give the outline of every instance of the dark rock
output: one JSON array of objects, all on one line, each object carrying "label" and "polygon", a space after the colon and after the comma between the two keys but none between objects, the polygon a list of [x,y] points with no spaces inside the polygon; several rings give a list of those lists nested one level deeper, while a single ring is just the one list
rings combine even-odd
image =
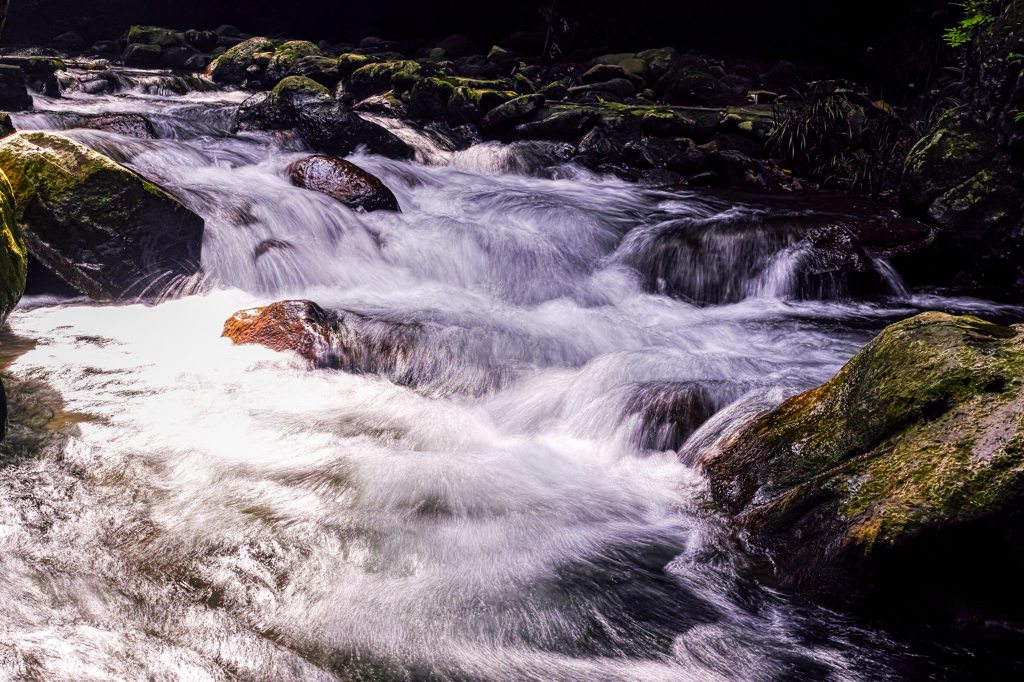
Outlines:
[{"label": "dark rock", "polygon": [[763,144],[734,133],[720,132],[716,132],[712,138],[720,151],[737,151],[751,158],[760,158],[763,154],[764,148]]},{"label": "dark rock", "polygon": [[384,114],[398,118],[407,118],[410,111],[409,106],[394,91],[390,91],[381,95],[374,95],[358,102],[351,107],[355,111]]},{"label": "dark rock", "polygon": [[102,130],[141,139],[157,139],[157,135],[151,123],[143,116],[136,114],[106,114],[83,119],[77,122],[73,127]]},{"label": "dark rock", "polygon": [[245,81],[247,68],[255,63],[255,56],[261,53],[274,52],[275,48],[274,43],[265,38],[256,37],[237,44],[215,60],[211,67],[211,77],[215,82],[225,84],[240,84]]},{"label": "dark rock", "polygon": [[936,125],[935,129],[916,143],[910,152],[905,162],[901,188],[900,202],[904,209],[919,215],[939,196],[964,182],[987,166],[997,154],[996,133],[969,112],[961,109],[944,116]]},{"label": "dark rock", "polygon": [[217,40],[218,36],[212,31],[204,31],[190,30],[185,32],[185,37],[187,44],[193,47],[199,51],[205,53],[212,51],[217,45]]},{"label": "dark rock", "polygon": [[111,59],[119,58],[121,54],[121,49],[120,44],[116,41],[98,41],[91,46],[92,52],[101,57]]},{"label": "dark rock", "polygon": [[669,166],[671,170],[685,176],[695,175],[701,172],[706,167],[706,152],[698,147],[691,146],[684,149],[680,152],[679,156],[672,160]]},{"label": "dark rock", "polygon": [[235,124],[238,130],[279,130],[294,129],[315,150],[334,156],[344,156],[354,152],[359,145],[366,145],[371,152],[395,158],[413,158],[414,150],[391,133],[380,126],[362,119],[332,97],[322,85],[303,77],[289,76],[280,82],[271,93],[258,93],[240,105]]},{"label": "dark rock", "polygon": [[716,407],[706,388],[697,383],[679,382],[650,382],[637,387],[624,406],[623,419],[633,417],[639,420],[638,428],[634,435],[634,444],[644,450],[667,451],[677,451],[692,433],[714,415]]},{"label": "dark rock", "polygon": [[636,57],[644,62],[646,66],[647,79],[649,84],[655,83],[666,74],[678,67],[680,62],[680,56],[674,48],[668,47],[659,49],[647,50],[637,54]]},{"label": "dark rock", "polygon": [[84,50],[88,47],[85,40],[75,32],[67,32],[55,38],[50,42],[51,46],[59,50],[75,52]]},{"label": "dark rock", "polygon": [[641,169],[667,168],[680,154],[679,150],[671,141],[650,137],[627,143],[623,150],[628,161],[634,166]]},{"label": "dark rock", "polygon": [[767,90],[778,92],[782,92],[802,84],[805,82],[798,69],[790,62],[786,61],[782,61],[771,68],[761,76],[761,87]]},{"label": "dark rock", "polygon": [[570,88],[569,92],[574,95],[582,94],[586,92],[609,93],[614,95],[622,99],[634,97],[636,93],[635,87],[629,80],[622,78],[618,78],[600,82],[592,85],[587,85]]},{"label": "dark rock", "polygon": [[448,103],[457,86],[457,81],[453,79],[431,78],[425,78],[416,83],[411,92],[410,106],[415,115],[423,117],[440,117],[446,115],[448,111]]},{"label": "dark rock", "polygon": [[728,87],[745,96],[749,91],[753,89],[753,83],[750,79],[735,75],[726,75],[720,78],[721,82]]},{"label": "dark rock", "polygon": [[700,462],[716,502],[733,515],[747,545],[769,555],[782,586],[809,594],[829,605],[867,611],[870,615],[918,623],[952,623],[966,601],[986,619],[1021,618],[1024,598],[1016,588],[1024,563],[1024,522],[1018,508],[1024,489],[1024,468],[1020,456],[1024,418],[1021,369],[1024,364],[1024,328],[1002,327],[977,319],[929,312],[886,328],[825,385],[799,395],[758,416],[705,451]]},{"label": "dark rock", "polygon": [[9,114],[3,111],[0,115],[0,139],[13,135],[16,131],[11,118]]},{"label": "dark rock", "polygon": [[626,73],[622,67],[615,65],[600,64],[585,72],[581,77],[582,83],[587,84],[602,83],[614,79],[625,79]]},{"label": "dark rock", "polygon": [[765,189],[767,185],[762,165],[741,152],[729,150],[711,152],[707,158],[707,165],[709,170],[716,173],[734,187],[746,187],[756,189]]},{"label": "dark rock", "polygon": [[178,69],[186,69],[190,59],[200,54],[196,49],[189,46],[173,46],[164,50],[161,56],[161,61],[165,66]]},{"label": "dark rock", "polygon": [[130,28],[127,37],[128,45],[135,44],[153,45],[165,49],[174,46],[181,46],[186,45],[186,39],[184,33],[179,32],[164,28],[149,26],[134,26]]},{"label": "dark rock", "polygon": [[642,121],[642,129],[645,134],[661,137],[688,136],[693,134],[695,125],[693,120],[677,112],[670,110],[655,110],[644,114]]},{"label": "dark rock", "polygon": [[205,72],[213,60],[215,58],[211,55],[205,54],[194,54],[185,61],[184,66],[185,69],[198,73]]},{"label": "dark rock", "polygon": [[162,50],[159,46],[143,44],[130,44],[123,55],[124,66],[139,68],[150,68],[157,65],[161,58]]},{"label": "dark rock", "polygon": [[460,86],[454,90],[448,103],[448,110],[449,116],[455,123],[476,123],[482,120],[489,111],[502,104],[516,98],[516,93],[512,91],[501,91]]},{"label": "dark rock", "polygon": [[101,300],[139,293],[153,286],[169,286],[175,279],[198,273],[204,226],[203,220],[157,186],[107,158],[63,136],[45,132],[22,132],[0,141],[0,166],[13,185],[18,220],[28,249],[36,258],[82,293]]},{"label": "dark rock", "polygon": [[592,109],[584,107],[552,107],[545,111],[540,120],[516,125],[511,132],[515,139],[552,140],[572,141],[579,140],[587,130],[598,118],[597,113]]},{"label": "dark rock", "polygon": [[212,32],[217,36],[234,37],[240,37],[241,33],[239,29],[232,25],[221,25]]},{"label": "dark rock", "polygon": [[719,187],[728,186],[729,182],[717,173],[710,171],[705,171],[688,178],[687,184],[691,186],[704,187]]},{"label": "dark rock", "polygon": [[490,134],[498,134],[518,123],[533,116],[544,107],[545,100],[543,95],[534,94],[516,98],[492,108],[486,115],[480,125],[481,131]]},{"label": "dark rock", "polygon": [[350,162],[345,160],[327,156],[318,155],[306,158],[292,165],[289,170],[292,183],[297,186],[331,196],[349,207],[366,212],[381,210],[400,211],[396,197],[379,179]]},{"label": "dark rock", "polygon": [[358,69],[351,74],[346,81],[345,89],[357,96],[363,97],[373,94],[379,94],[393,89],[398,92],[404,92],[410,90],[424,75],[422,66],[415,61],[403,60],[369,64]]},{"label": "dark rock", "polygon": [[27,110],[33,108],[33,100],[28,91],[25,75],[19,67],[7,64],[0,64],[0,110],[13,111]]},{"label": "dark rock", "polygon": [[321,56],[307,56],[299,60],[292,65],[288,75],[303,76],[329,88],[333,87],[341,81],[342,77],[339,67],[339,59]]},{"label": "dark rock", "polygon": [[745,97],[708,74],[694,71],[679,71],[666,74],[656,83],[655,94],[672,105],[712,107],[741,106],[748,102]]},{"label": "dark rock", "polygon": [[446,59],[455,60],[467,55],[471,46],[471,42],[465,37],[456,34],[449,37],[439,43],[436,47],[443,50]]}]

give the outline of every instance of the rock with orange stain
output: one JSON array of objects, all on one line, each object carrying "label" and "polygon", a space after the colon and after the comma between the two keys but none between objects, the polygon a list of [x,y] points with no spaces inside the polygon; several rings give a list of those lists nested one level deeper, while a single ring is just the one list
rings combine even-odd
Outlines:
[{"label": "rock with orange stain", "polygon": [[279,302],[263,307],[238,311],[226,321],[222,336],[230,338],[236,344],[259,344],[276,351],[294,351],[304,358],[318,365],[331,357],[333,322],[325,311],[316,303],[308,300],[291,300]]}]

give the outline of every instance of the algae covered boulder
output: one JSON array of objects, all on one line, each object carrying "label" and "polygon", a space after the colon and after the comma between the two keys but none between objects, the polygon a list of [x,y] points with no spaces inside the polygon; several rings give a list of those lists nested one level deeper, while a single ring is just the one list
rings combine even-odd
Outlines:
[{"label": "algae covered boulder", "polygon": [[351,208],[367,212],[381,210],[400,211],[397,199],[381,180],[347,160],[321,155],[315,155],[301,160],[291,165],[289,171],[292,183],[299,187],[322,193],[332,197]]},{"label": "algae covered boulder", "polygon": [[78,291],[100,300],[141,293],[151,287],[169,285],[177,278],[198,273],[205,222],[162,189],[128,169],[66,137],[48,132],[21,132],[0,141],[0,167],[12,183],[15,201],[15,215],[30,254]]},{"label": "algae covered boulder", "polygon": [[307,41],[289,41],[276,48],[275,52],[266,69],[267,80],[272,83],[277,83],[288,75],[292,67],[303,58],[321,56],[321,50],[315,45]]},{"label": "algae covered boulder", "polygon": [[1024,560],[1024,367],[1024,324],[1006,328],[977,319],[930,312],[887,327],[825,385],[794,397],[749,422],[702,455],[701,463],[715,501],[736,517],[748,545],[770,556],[782,585],[814,595],[829,604],[861,608],[878,615],[920,622],[946,622],[1024,616],[1024,592],[1018,587]]},{"label": "algae covered boulder", "polygon": [[308,78],[297,76],[289,76],[283,80],[269,93],[258,93],[243,103],[237,113],[235,127],[242,131],[267,130],[295,130],[313,150],[334,156],[346,156],[361,146],[366,146],[371,152],[395,158],[411,158],[415,151],[389,131],[378,125],[361,118],[331,96],[325,87]]},{"label": "algae covered boulder", "polygon": [[274,42],[262,37],[254,37],[232,47],[216,59],[211,66],[211,77],[215,82],[225,84],[239,84],[246,80],[246,72],[248,68],[256,63],[256,55],[269,52],[275,52]]},{"label": "algae covered boulder", "polygon": [[406,60],[400,60],[378,63],[368,64],[357,69],[346,79],[346,90],[360,96],[382,93],[393,89],[398,92],[404,92],[412,88],[423,77],[423,69],[418,62]]},{"label": "algae covered boulder", "polygon": [[905,162],[901,188],[901,203],[905,209],[917,212],[927,209],[932,201],[985,168],[997,153],[995,132],[969,112],[958,110],[943,117],[932,131],[915,144]]},{"label": "algae covered boulder", "polygon": [[5,174],[0,170],[0,326],[4,323],[9,314],[17,304],[25,290],[27,271],[27,254],[24,242],[21,237],[16,223],[16,204],[13,190]]}]

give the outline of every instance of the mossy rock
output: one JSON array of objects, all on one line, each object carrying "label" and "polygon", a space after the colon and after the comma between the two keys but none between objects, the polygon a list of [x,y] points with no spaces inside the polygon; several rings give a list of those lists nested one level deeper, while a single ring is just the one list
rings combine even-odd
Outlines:
[{"label": "mossy rock", "polygon": [[289,41],[276,48],[275,52],[268,65],[266,73],[268,82],[277,83],[288,75],[293,66],[302,59],[306,57],[317,57],[322,55],[321,50],[311,42],[305,41]]},{"label": "mossy rock", "polygon": [[421,80],[412,88],[410,105],[414,114],[418,116],[432,118],[446,115],[450,98],[458,85],[458,80],[451,78],[441,78],[429,77]]},{"label": "mossy rock", "polygon": [[677,51],[671,47],[647,50],[636,54],[636,58],[644,62],[646,69],[646,74],[649,82],[654,83],[668,72],[674,69],[679,65],[681,58]]},{"label": "mossy rock", "polygon": [[376,55],[367,55],[348,53],[338,56],[338,67],[339,73],[342,78],[346,78],[359,69],[370,64],[382,62],[380,57]]},{"label": "mossy rock", "polygon": [[301,76],[288,76],[279,82],[270,93],[268,102],[272,107],[277,106],[285,101],[298,102],[308,100],[331,100],[331,92],[324,86],[309,78]]},{"label": "mossy rock", "polygon": [[920,214],[937,198],[947,191],[961,184],[986,167],[997,153],[995,133],[983,122],[966,110],[957,110],[943,117],[932,131],[915,144],[905,161],[901,189],[901,204],[904,209]]},{"label": "mossy rock", "polygon": [[255,58],[257,54],[268,52],[275,52],[276,48],[273,42],[263,37],[254,37],[234,46],[215,60],[210,71],[212,79],[217,83],[230,84],[240,84],[246,80],[246,69],[255,63]]},{"label": "mossy rock", "polygon": [[301,76],[309,78],[327,87],[334,87],[342,78],[338,63],[338,59],[324,56],[308,56],[299,60],[291,66],[288,75],[293,76]]},{"label": "mossy rock", "polygon": [[16,217],[17,213],[14,192],[6,175],[0,170],[0,327],[5,322],[7,317],[17,304],[25,290],[27,271],[27,251],[17,225]]},{"label": "mossy rock", "polygon": [[642,129],[645,134],[661,137],[691,136],[695,128],[695,121],[677,112],[670,110],[654,110],[644,113],[642,121]]},{"label": "mossy rock", "polygon": [[491,134],[500,132],[535,115],[544,106],[545,100],[542,95],[533,94],[515,98],[493,108],[486,114],[481,123],[481,130]]},{"label": "mossy rock", "polygon": [[158,45],[139,44],[130,44],[123,55],[123,61],[125,66],[137,68],[151,68],[158,64],[162,54],[162,49]]},{"label": "mossy rock", "polygon": [[186,45],[186,38],[184,33],[165,28],[149,26],[133,26],[129,31],[127,37],[127,43],[132,44],[154,45],[163,48],[181,45]]},{"label": "mossy rock", "polygon": [[403,92],[412,88],[423,76],[423,67],[417,62],[409,60],[402,60],[371,64],[361,67],[353,72],[346,81],[346,90],[358,96],[382,93],[391,90]]},{"label": "mossy rock", "polygon": [[476,123],[481,121],[487,113],[496,107],[518,97],[514,91],[504,91],[470,88],[463,86],[455,89],[448,103],[449,116],[455,121],[461,123],[469,122]]},{"label": "mossy rock", "polygon": [[1024,567],[1024,515],[1020,507],[1024,481],[1024,324],[1006,328],[977,319],[930,312],[887,327],[825,385],[794,397],[747,423],[723,443],[703,454],[701,463],[715,501],[735,516],[750,547],[769,554],[784,587],[807,592],[832,605],[859,607],[876,614],[933,623],[954,620],[961,604],[994,617],[1024,617],[1024,594],[1019,588],[1019,576]]},{"label": "mossy rock", "polygon": [[142,177],[67,137],[47,132],[21,132],[0,141],[0,167],[11,182],[15,206],[14,214],[30,254],[77,290],[96,299],[107,299],[142,293],[152,286],[169,286],[178,278],[198,273],[204,226],[203,220],[162,189]]}]

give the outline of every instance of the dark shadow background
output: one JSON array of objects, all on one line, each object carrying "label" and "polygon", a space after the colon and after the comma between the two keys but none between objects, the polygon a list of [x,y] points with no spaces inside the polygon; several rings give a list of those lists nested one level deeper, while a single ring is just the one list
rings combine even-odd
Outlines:
[{"label": "dark shadow background", "polygon": [[[541,31],[545,26],[538,7],[550,5],[550,0],[508,0],[491,4],[480,0],[371,0],[363,3],[323,0],[176,0],[171,2],[128,0],[12,0],[5,44],[43,44],[64,31],[75,30],[88,41],[114,38],[133,24],[154,24],[180,28],[212,29],[223,23],[234,24],[247,33],[339,42],[375,35],[388,40],[436,41],[457,32],[481,44],[491,44],[518,31]],[[636,2],[559,0],[573,10],[579,26],[576,46],[631,50],[671,44],[681,50],[696,48],[718,56],[802,57],[808,49],[821,51],[865,48],[881,36],[897,30],[914,17],[929,16],[937,9],[949,8],[951,3],[928,0],[863,0],[859,2],[823,2],[819,0],[689,0]]]}]

